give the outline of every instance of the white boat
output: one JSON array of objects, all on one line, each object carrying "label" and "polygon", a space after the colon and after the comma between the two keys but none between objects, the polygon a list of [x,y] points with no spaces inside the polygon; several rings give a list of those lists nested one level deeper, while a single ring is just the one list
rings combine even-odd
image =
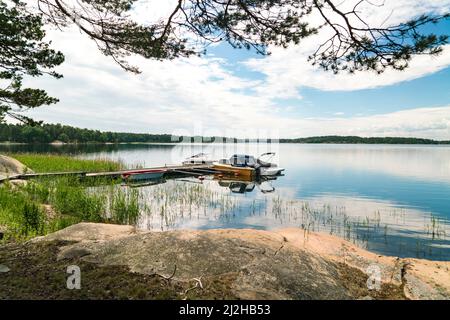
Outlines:
[{"label": "white boat", "polygon": [[274,167],[260,167],[259,170],[259,174],[262,176],[276,176],[282,174],[282,173],[285,169],[284,168]]},{"label": "white boat", "polygon": [[260,156],[257,160],[259,175],[262,176],[276,176],[281,174],[285,169],[279,167],[275,164],[270,162],[271,160],[275,155],[276,154],[272,152],[268,152],[261,155]]},{"label": "white boat", "polygon": [[184,165],[201,165],[203,164],[212,165],[214,161],[208,158],[208,155],[204,153],[201,153],[197,154],[185,159],[182,163]]},{"label": "white boat", "polygon": [[162,178],[167,171],[168,170],[162,169],[144,169],[140,170],[133,170],[122,173],[122,177],[125,181],[130,182],[138,181],[151,180],[156,180]]},{"label": "white boat", "polygon": [[279,167],[275,164],[269,161],[276,155],[272,152],[262,154],[258,159],[250,155],[241,154],[237,154],[233,155],[230,159],[221,159],[218,163],[214,163],[214,167],[217,169],[224,170],[228,168],[231,170],[246,170],[253,169],[258,175],[263,176],[276,176],[281,174],[285,169]]}]

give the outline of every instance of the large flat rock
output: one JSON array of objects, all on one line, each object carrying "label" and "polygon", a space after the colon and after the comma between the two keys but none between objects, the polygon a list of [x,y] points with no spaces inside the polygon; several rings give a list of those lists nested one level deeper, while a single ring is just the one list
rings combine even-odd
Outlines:
[{"label": "large flat rock", "polygon": [[[128,266],[132,272],[144,274],[157,274],[183,281],[211,276],[231,275],[234,277],[233,290],[236,295],[244,299],[350,299],[352,295],[337,281],[339,277],[336,265],[306,251],[292,250],[282,236],[262,231],[244,230],[180,231],[145,233],[124,237],[122,232],[105,225],[104,231],[97,227],[98,235],[94,242],[80,242],[62,249],[58,259],[71,258],[77,255],[82,256],[84,260],[102,265]],[[85,233],[92,240],[93,225],[85,224],[50,236],[46,240],[79,240],[84,226],[90,230]],[[107,230],[111,230],[120,237],[105,241]]]},{"label": "large flat rock", "polygon": [[42,238],[38,241],[78,241],[60,248],[58,260],[77,258],[103,266],[126,266],[134,273],[151,275],[156,274],[179,281],[189,281],[210,277],[225,277],[232,280],[231,289],[234,295],[242,299],[358,299],[370,296],[381,297],[382,293],[373,295],[366,287],[367,267],[375,264],[381,268],[384,290],[393,290],[395,298],[408,297],[414,299],[448,299],[450,295],[449,263],[414,259],[398,259],[394,257],[387,257],[368,252],[334,236],[317,233],[306,233],[301,229],[294,228],[274,231],[228,229],[199,231],[186,230],[159,232],[143,232],[127,226],[87,223],[81,223]]},{"label": "large flat rock", "polygon": [[138,232],[134,226],[123,225],[92,223],[87,223],[83,222],[70,226],[66,228],[50,234],[44,237],[35,238],[31,241],[54,241],[58,240],[65,241],[88,242],[92,241],[94,242],[118,239],[134,235]]},{"label": "large flat rock", "polygon": [[314,252],[326,259],[330,259],[337,262],[343,262],[364,272],[369,268],[374,266],[379,267],[383,282],[402,285],[406,296],[411,299],[439,300],[444,299],[450,299],[450,261],[434,261],[423,259],[390,257],[377,254],[358,247],[353,244],[338,237],[322,233],[309,233],[301,232],[296,228],[288,228],[276,231],[279,235],[283,236],[295,247],[312,252]]},{"label": "large flat rock", "polygon": [[28,168],[23,164],[17,160],[13,158],[4,155],[0,155],[0,179],[20,174],[28,173],[32,173],[33,171]]}]

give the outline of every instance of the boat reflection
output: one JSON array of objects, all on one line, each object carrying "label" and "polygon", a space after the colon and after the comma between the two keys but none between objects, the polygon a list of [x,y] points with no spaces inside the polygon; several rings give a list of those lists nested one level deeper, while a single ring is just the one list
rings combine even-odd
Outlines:
[{"label": "boat reflection", "polygon": [[125,181],[124,185],[132,188],[136,188],[152,186],[163,184],[169,181],[173,181],[199,184],[203,184],[205,180],[216,181],[220,187],[228,188],[232,193],[243,194],[253,192],[254,190],[258,190],[264,194],[271,193],[276,190],[272,183],[272,182],[285,175],[267,176],[260,176],[254,177],[242,176],[226,175],[222,174],[206,175],[174,174],[176,175],[169,175],[162,178],[152,178],[144,180],[140,180],[139,182]]},{"label": "boat reflection", "polygon": [[218,182],[219,186],[229,188],[232,193],[239,193],[241,194],[253,192],[256,189],[265,194],[267,193],[271,193],[275,191],[275,187],[272,186],[272,181],[278,180],[276,179],[282,175],[277,176],[267,177],[260,177],[253,179],[245,180],[228,177],[219,176],[214,176],[214,180]]},{"label": "boat reflection", "polygon": [[139,183],[126,181],[122,184],[131,188],[138,188],[152,186],[166,183],[168,181],[164,178],[160,178],[156,179],[153,179],[141,180]]}]

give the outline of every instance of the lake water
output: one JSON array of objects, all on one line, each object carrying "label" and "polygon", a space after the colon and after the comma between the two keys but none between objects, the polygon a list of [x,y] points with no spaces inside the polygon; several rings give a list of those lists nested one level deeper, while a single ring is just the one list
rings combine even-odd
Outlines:
[{"label": "lake water", "polygon": [[406,257],[432,258],[438,260],[450,260],[450,146],[372,145],[251,144],[250,144],[206,145],[129,145],[49,146],[1,146],[0,151],[24,151],[70,153],[83,158],[106,158],[122,160],[129,168],[139,165],[147,167],[178,163],[190,155],[201,152],[209,153],[212,158],[228,157],[235,153],[247,153],[257,155],[267,151],[277,152],[276,162],[286,170],[285,175],[273,181],[257,181],[253,183],[234,181],[219,181],[209,177],[203,182],[195,178],[170,180],[158,185],[138,188],[139,196],[146,207],[139,221],[139,227],[154,230],[164,230],[182,228],[200,229],[217,228],[244,228],[273,229],[285,227],[302,227],[306,236],[308,231],[320,231],[335,234],[376,253]]}]

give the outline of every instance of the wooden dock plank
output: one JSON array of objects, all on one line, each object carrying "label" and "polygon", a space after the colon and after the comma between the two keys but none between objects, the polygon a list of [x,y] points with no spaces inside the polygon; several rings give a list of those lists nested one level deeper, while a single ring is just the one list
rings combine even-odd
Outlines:
[{"label": "wooden dock plank", "polygon": [[14,180],[23,179],[23,180],[42,177],[74,176],[87,177],[95,178],[96,177],[117,177],[134,172],[137,170],[141,171],[150,170],[167,170],[167,172],[185,171],[186,172],[204,169],[208,169],[212,170],[212,165],[194,165],[190,164],[188,165],[168,165],[157,167],[146,168],[132,169],[121,170],[117,171],[103,172],[85,172],[81,171],[67,172],[57,172],[43,173],[21,174],[8,177],[0,179],[0,183],[9,180]]},{"label": "wooden dock plank", "polygon": [[86,174],[86,177],[91,177],[114,176],[119,176],[124,174],[128,174],[138,170],[140,171],[151,170],[167,170],[167,172],[175,171],[178,170],[182,170],[187,171],[185,170],[205,169],[212,168],[212,166],[210,165],[168,165],[164,166],[147,168],[131,169],[130,169],[111,172],[107,172],[89,173]]},{"label": "wooden dock plank", "polygon": [[[198,175],[221,173],[228,174],[233,173],[242,175],[239,168],[232,170],[222,170],[219,168],[214,168],[214,165],[208,164],[189,164],[185,165],[168,165],[156,167],[131,169],[122,170],[106,172],[85,172],[81,171],[65,172],[36,173],[11,176],[6,178],[0,179],[0,184],[8,180],[29,179],[43,177],[73,176],[92,178],[99,178],[104,177],[117,178],[123,175],[131,174],[137,171],[154,170],[166,170],[167,173],[178,173]],[[249,172],[254,173],[254,172],[249,169]]]}]

